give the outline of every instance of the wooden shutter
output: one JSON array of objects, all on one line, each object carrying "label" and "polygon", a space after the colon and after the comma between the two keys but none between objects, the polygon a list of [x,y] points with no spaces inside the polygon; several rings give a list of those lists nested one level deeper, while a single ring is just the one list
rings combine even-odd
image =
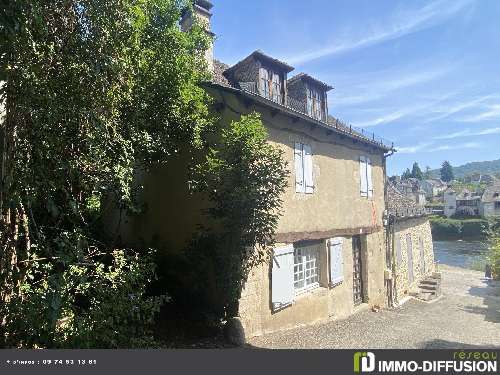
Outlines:
[{"label": "wooden shutter", "polygon": [[294,250],[293,245],[287,245],[289,246],[279,247],[274,249],[272,260],[272,278],[271,282],[272,286],[271,295],[273,310],[278,310],[292,304],[294,299]]},{"label": "wooden shutter", "polygon": [[366,159],[364,156],[360,156],[360,192],[362,197],[367,197],[368,195],[368,191],[367,172],[367,168]]},{"label": "wooden shutter", "polygon": [[340,236],[329,240],[329,248],[330,270],[330,286],[336,285],[340,283],[344,280],[343,269],[343,257],[342,250],[343,240]]},{"label": "wooden shutter", "polygon": [[297,142],[295,144],[294,156],[295,170],[295,180],[296,192],[301,193],[305,192],[304,170],[303,145]]},{"label": "wooden shutter", "polygon": [[373,189],[372,170],[372,166],[371,159],[366,157],[367,180],[368,196],[369,197],[373,197]]},{"label": "wooden shutter", "polygon": [[314,193],[313,171],[312,150],[310,145],[304,144],[303,147],[304,169],[305,192],[305,193],[310,194]]}]

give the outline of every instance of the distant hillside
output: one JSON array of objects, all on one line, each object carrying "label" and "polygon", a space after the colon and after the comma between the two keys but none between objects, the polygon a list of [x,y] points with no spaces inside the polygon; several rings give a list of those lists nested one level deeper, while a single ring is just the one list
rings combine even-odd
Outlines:
[{"label": "distant hillside", "polygon": [[[476,172],[483,174],[491,174],[500,173],[500,159],[498,160],[478,162],[473,162],[457,167],[453,167],[454,175],[459,178],[472,174]],[[430,170],[432,176],[438,178],[440,175],[440,169]]]}]

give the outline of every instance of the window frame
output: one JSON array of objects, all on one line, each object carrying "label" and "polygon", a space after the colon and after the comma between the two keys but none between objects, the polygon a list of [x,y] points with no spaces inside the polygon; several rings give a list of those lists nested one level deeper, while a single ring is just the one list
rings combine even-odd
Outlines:
[{"label": "window frame", "polygon": [[307,111],[308,115],[317,120],[325,121],[326,117],[325,98],[325,94],[323,91],[308,85],[307,88]]},{"label": "window frame", "polygon": [[[294,277],[293,282],[294,292],[296,296],[318,288],[321,286],[321,252],[319,245],[310,245],[306,246],[294,246],[294,256],[293,273]],[[304,283],[300,288],[296,284],[302,282]],[[305,276],[307,271],[312,271],[309,276]],[[299,267],[303,267],[301,271],[297,271]],[[308,264],[313,264],[313,266],[308,268]],[[301,260],[298,262],[299,252]],[[308,280],[314,280],[308,284]],[[297,275],[302,275],[302,277],[297,277]],[[308,257],[308,255],[313,257]]]},{"label": "window frame", "polygon": [[261,66],[259,70],[259,91],[261,95],[267,99],[280,104],[283,104],[283,79],[282,74],[270,68],[263,66]]}]

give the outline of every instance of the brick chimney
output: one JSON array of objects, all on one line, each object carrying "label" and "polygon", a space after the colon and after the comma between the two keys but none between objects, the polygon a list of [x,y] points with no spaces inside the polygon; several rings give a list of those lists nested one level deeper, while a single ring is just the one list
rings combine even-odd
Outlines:
[{"label": "brick chimney", "polygon": [[192,11],[188,11],[184,12],[180,23],[182,31],[187,31],[193,26],[194,22],[198,22],[204,29],[207,33],[211,41],[209,46],[206,52],[205,57],[209,71],[213,71],[214,66],[213,39],[215,35],[211,30],[211,21],[212,13],[209,11],[213,8],[213,4],[208,0],[193,0],[193,6]]}]

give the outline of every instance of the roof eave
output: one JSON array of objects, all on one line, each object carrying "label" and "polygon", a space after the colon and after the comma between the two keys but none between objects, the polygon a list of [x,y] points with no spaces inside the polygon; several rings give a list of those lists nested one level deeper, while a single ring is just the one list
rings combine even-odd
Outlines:
[{"label": "roof eave", "polygon": [[395,148],[386,146],[380,143],[371,141],[361,136],[357,136],[356,134],[350,133],[334,127],[320,121],[314,119],[302,113],[281,105],[258,95],[247,92],[237,88],[225,86],[211,82],[203,82],[201,86],[206,86],[231,92],[233,93],[242,95],[255,101],[261,104],[269,106],[293,117],[298,117],[310,123],[311,124],[319,126],[336,133],[350,138],[371,146],[378,148],[386,152],[392,151],[396,152]]}]

